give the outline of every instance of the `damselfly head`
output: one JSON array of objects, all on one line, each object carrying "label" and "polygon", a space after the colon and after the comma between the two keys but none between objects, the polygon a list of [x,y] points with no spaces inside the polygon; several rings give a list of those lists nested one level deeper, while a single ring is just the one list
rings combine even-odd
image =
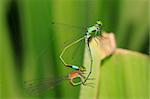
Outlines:
[{"label": "damselfly head", "polygon": [[102,26],[102,23],[99,19],[96,23],[99,27]]},{"label": "damselfly head", "polygon": [[81,72],[85,72],[86,70],[87,69],[83,66],[81,66],[80,69]]}]

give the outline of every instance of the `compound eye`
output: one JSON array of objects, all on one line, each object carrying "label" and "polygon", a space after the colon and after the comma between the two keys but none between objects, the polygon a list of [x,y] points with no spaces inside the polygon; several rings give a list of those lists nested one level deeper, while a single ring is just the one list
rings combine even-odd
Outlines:
[{"label": "compound eye", "polygon": [[102,26],[102,22],[98,20],[97,23],[99,26]]}]

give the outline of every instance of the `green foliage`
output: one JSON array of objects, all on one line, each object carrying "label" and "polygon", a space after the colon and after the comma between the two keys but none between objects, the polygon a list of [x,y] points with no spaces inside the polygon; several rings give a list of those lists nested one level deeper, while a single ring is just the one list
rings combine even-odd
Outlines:
[{"label": "green foliage", "polygon": [[[118,47],[127,48],[133,50],[140,51],[148,54],[148,4],[146,0],[137,0],[139,1],[132,0],[128,1],[124,0],[114,0],[114,2],[107,0],[0,0],[0,96],[4,99],[29,98],[44,98],[49,97],[54,98],[68,98],[77,99],[79,96],[80,86],[76,87],[72,87],[67,81],[62,83],[58,86],[42,95],[34,97],[25,95],[23,85],[23,81],[39,78],[64,76],[70,71],[65,68],[59,59],[59,54],[62,49],[62,46],[65,41],[77,34],[82,33],[77,31],[76,30],[68,27],[62,31],[56,28],[54,28],[49,24],[53,21],[56,21],[62,23],[78,26],[86,26],[93,25],[98,19],[101,20],[104,25],[103,29],[106,31],[111,31],[116,33]],[[118,86],[114,85],[107,90],[101,91],[103,89],[99,89],[102,93],[101,97],[105,97],[106,92],[109,91],[108,96],[105,98],[111,96],[113,90],[116,96],[117,91],[121,89],[119,95],[123,95],[125,90],[125,95],[133,96],[134,94],[141,93],[142,96],[146,96],[146,91],[141,92],[140,89],[144,89],[147,83],[144,76],[148,75],[144,73],[145,69],[145,65],[141,66],[148,59],[141,59],[141,65],[135,66],[134,63],[127,66],[125,56],[119,56],[117,55],[110,58],[102,67],[102,72],[104,76],[101,77],[103,81],[101,86],[104,87],[106,83],[110,84],[110,82],[106,82],[105,79],[108,80],[109,74],[117,75],[121,71],[121,75],[116,77],[110,76],[111,79],[116,79],[116,83],[121,84]],[[114,69],[110,64],[114,62],[114,66],[123,65],[114,72],[107,73],[106,74],[107,70]],[[137,77],[140,73],[140,69],[142,74],[139,79],[134,79],[139,82],[134,85],[132,80],[133,76]],[[134,56],[131,56],[131,60],[139,61],[140,59]],[[123,60],[120,62],[116,61],[110,61],[118,58]],[[128,87],[131,88],[132,93],[126,92],[126,91]],[[84,61],[79,58],[78,62],[80,63]],[[101,60],[95,60],[97,65]],[[132,73],[133,68],[135,68],[135,74]],[[143,85],[143,88],[136,86]],[[129,86],[124,85],[122,84],[126,84],[129,83]],[[128,58],[127,61],[131,61]],[[125,73],[129,70],[129,73]],[[134,67],[129,67],[131,65]],[[125,68],[125,71],[122,69]],[[117,89],[112,88],[116,87]],[[84,50],[83,48],[81,52]],[[95,73],[99,73],[98,71]],[[125,81],[129,80],[129,82]],[[133,88],[137,87],[137,89]]]},{"label": "green foliage", "polygon": [[[95,52],[95,59],[99,60],[99,62],[95,61],[94,60],[93,67],[94,67],[93,72],[90,77],[95,78],[95,80],[89,82],[92,83],[93,83],[93,87],[82,86],[80,92],[80,99],[90,99],[94,97],[94,98],[99,99],[97,98],[104,99],[148,99],[149,96],[148,89],[149,91],[148,84],[149,86],[148,81],[149,64],[149,60],[150,58],[148,56],[135,52],[126,50],[118,49],[115,51],[120,53],[116,53],[111,56],[107,58],[102,61],[101,65],[99,64],[101,61],[101,60],[97,52]],[[87,59],[86,57],[85,60],[84,64],[86,67],[89,63],[86,61]]]}]

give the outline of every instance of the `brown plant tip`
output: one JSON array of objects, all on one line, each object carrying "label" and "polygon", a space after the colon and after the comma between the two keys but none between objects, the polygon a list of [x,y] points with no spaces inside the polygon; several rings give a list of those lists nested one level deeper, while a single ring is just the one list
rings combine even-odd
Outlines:
[{"label": "brown plant tip", "polygon": [[96,37],[92,39],[91,43],[94,43],[92,44],[96,46],[93,48],[97,48],[96,52],[97,51],[100,55],[100,58],[103,59],[111,55],[115,52],[116,48],[116,44],[115,37],[113,33],[108,33],[104,32],[103,31],[102,36]]},{"label": "brown plant tip", "polygon": [[115,52],[115,54],[129,54],[130,51],[125,49],[117,48]]}]

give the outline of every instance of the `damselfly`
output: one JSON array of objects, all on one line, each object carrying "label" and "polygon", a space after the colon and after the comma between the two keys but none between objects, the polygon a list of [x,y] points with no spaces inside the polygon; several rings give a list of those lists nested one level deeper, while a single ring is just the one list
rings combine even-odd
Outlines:
[{"label": "damselfly", "polygon": [[81,41],[81,40],[85,40],[85,45],[86,43],[89,54],[91,63],[90,66],[90,70],[86,78],[84,79],[83,84],[85,84],[85,83],[89,77],[92,71],[93,60],[91,50],[89,43],[91,39],[91,38],[98,37],[96,36],[101,35],[101,32],[102,22],[98,20],[95,25],[88,27],[85,33],[84,32],[84,36],[80,38],[77,40],[76,40],[65,47],[64,48],[61,53],[60,56],[60,58],[63,64],[67,67],[69,67],[75,70],[79,70],[84,71],[85,69],[85,67],[83,66],[77,66],[72,64],[66,63],[64,59],[63,60],[63,56],[67,49]]}]

